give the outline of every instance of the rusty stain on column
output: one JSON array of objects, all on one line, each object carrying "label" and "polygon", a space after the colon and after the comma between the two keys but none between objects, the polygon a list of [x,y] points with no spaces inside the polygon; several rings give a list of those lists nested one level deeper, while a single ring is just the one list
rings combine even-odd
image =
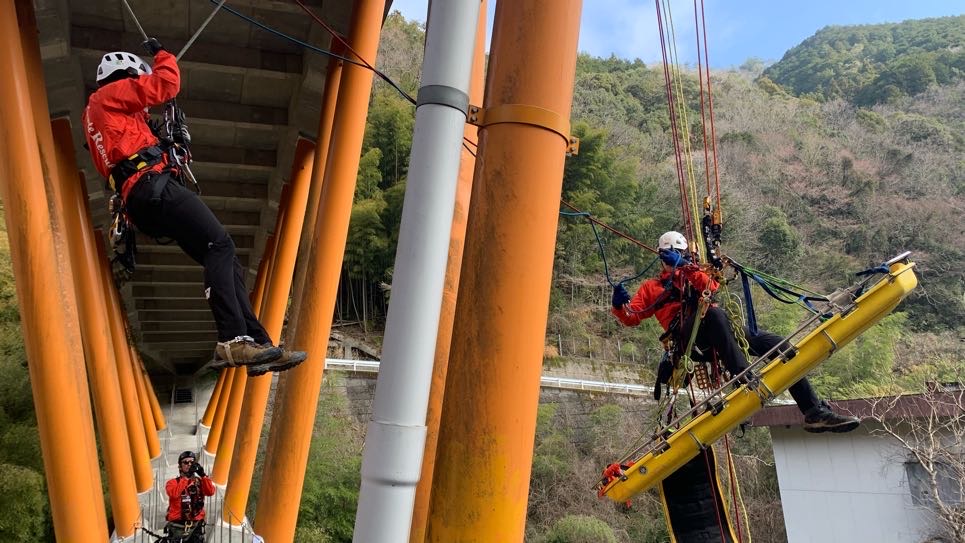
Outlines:
[{"label": "rusty stain on column", "polygon": [[103,497],[97,461],[87,376],[85,372],[75,293],[71,278],[65,235],[61,224],[63,205],[53,189],[65,180],[58,174],[50,126],[32,2],[4,2],[0,9],[0,60],[6,72],[0,87],[0,196],[3,200],[25,346],[55,534],[61,540],[107,537]]},{"label": "rusty stain on column", "polygon": [[472,541],[484,533],[487,540],[505,542],[523,541],[541,373],[564,161],[567,148],[581,6],[580,0],[518,0],[497,3],[480,138],[443,409],[426,540],[435,542]]},{"label": "rusty stain on column", "polygon": [[233,382],[236,376],[240,372],[246,372],[245,368],[225,368],[226,377],[218,401],[210,430],[205,443],[204,451],[211,456],[216,456],[223,428],[223,424]]},{"label": "rusty stain on column", "polygon": [[98,246],[101,274],[100,283],[105,292],[108,320],[110,326],[116,366],[129,442],[129,449],[132,460],[136,485],[138,492],[145,492],[153,487],[153,478],[147,441],[138,402],[136,384],[130,359],[130,353],[126,331],[126,319],[120,303],[120,296],[114,284],[103,236],[99,233],[94,237]]},{"label": "rusty stain on column", "polygon": [[[476,148],[478,133],[476,125],[466,123],[464,136],[465,140],[461,162],[451,229],[450,245],[436,347],[426,424],[427,432],[421,475],[416,493],[410,537],[410,543],[422,543],[425,539],[439,430],[452,335],[452,331],[461,269],[475,162],[475,157],[470,150]],[[483,100],[485,61],[487,0],[481,0],[479,22],[477,28],[475,50],[470,85],[470,104],[481,104]]]},{"label": "rusty stain on column", "polygon": [[227,369],[222,369],[219,373],[216,383],[201,420],[200,425],[205,428],[209,429],[211,428],[218,402],[223,389],[227,373]]},{"label": "rusty stain on column", "polygon": [[[308,352],[308,361],[288,372],[277,393],[259,499],[255,530],[268,541],[289,541],[293,540],[327,349],[346,242],[373,76],[370,70],[354,65],[343,66],[328,158],[313,235],[313,245],[306,265],[305,294],[301,300],[291,346]],[[348,41],[359,55],[371,64],[375,61],[385,4],[384,0],[359,0],[355,5]]]},{"label": "rusty stain on column", "polygon": [[59,171],[66,181],[63,185],[65,208],[64,223],[71,238],[69,242],[77,283],[86,287],[77,289],[88,374],[96,413],[96,425],[102,449],[116,534],[122,538],[132,536],[139,514],[139,507],[121,397],[107,317],[106,301],[100,285],[99,258],[91,224],[85,180],[78,172],[69,119],[61,118],[50,122]]},{"label": "rusty stain on column", "polygon": [[[238,379],[240,374],[236,374],[230,390],[216,456],[211,475],[213,481],[216,485],[227,486],[234,453],[236,439],[242,419],[243,404],[252,380],[245,373],[243,381]],[[250,294],[250,300],[256,314],[264,326],[262,306],[268,301],[267,290],[276,267],[275,256],[279,240],[279,227],[287,213],[291,193],[289,184],[285,184],[282,188],[273,234],[267,235],[264,254],[260,262],[254,290]],[[235,516],[233,510],[224,510],[228,522],[234,520],[240,523],[244,515]],[[270,382],[272,374],[262,375]]]},{"label": "rusty stain on column", "polygon": [[[290,294],[299,240],[312,174],[312,167],[315,143],[301,137],[296,144],[292,173],[283,214],[276,229],[273,273],[269,279],[265,291],[265,303],[259,313],[259,317],[269,335],[275,342],[280,338]],[[222,516],[223,521],[230,524],[241,522],[244,518],[255,462],[273,375],[267,374],[259,377],[250,378],[245,391],[234,451],[230,458],[230,469]]]},{"label": "rusty stain on column", "polygon": [[159,457],[161,453],[160,444],[154,417],[151,408],[147,390],[147,383],[145,382],[144,375],[140,368],[139,357],[134,346],[129,344],[129,356],[131,367],[131,371],[135,383],[139,409],[147,443],[149,458],[154,459]]}]

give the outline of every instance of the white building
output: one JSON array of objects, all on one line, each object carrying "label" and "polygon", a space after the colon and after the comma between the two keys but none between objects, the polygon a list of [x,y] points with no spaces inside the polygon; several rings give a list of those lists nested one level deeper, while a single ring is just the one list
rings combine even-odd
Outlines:
[{"label": "white building", "polygon": [[[957,428],[963,428],[962,391],[871,400],[833,401],[836,410],[852,413],[865,419],[861,427],[852,432],[843,434],[812,434],[802,431],[803,417],[795,405],[767,407],[751,420],[754,426],[769,426],[771,433],[786,529],[789,543],[825,543],[870,541],[896,543],[916,543],[928,541],[936,526],[935,519],[927,506],[929,501],[921,466],[895,438],[882,434],[882,423],[866,418],[874,414],[891,425],[899,419],[925,420],[929,417],[946,420],[957,417]],[[940,487],[946,502],[954,500],[961,504],[962,481],[947,478]],[[949,432],[947,428],[941,431],[949,447],[962,448],[960,431]],[[950,403],[934,404],[935,397],[952,399]]]}]

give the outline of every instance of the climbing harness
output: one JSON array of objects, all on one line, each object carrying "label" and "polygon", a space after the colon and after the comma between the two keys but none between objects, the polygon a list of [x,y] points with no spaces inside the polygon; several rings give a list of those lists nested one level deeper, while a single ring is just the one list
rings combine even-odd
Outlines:
[{"label": "climbing harness", "polygon": [[[177,104],[176,100],[172,99],[164,105],[160,122],[147,121],[151,130],[158,138],[158,144],[144,148],[117,163],[111,171],[107,180],[107,188],[113,193],[109,200],[109,212],[112,218],[109,239],[113,252],[111,263],[121,264],[121,277],[128,278],[135,272],[137,251],[135,229],[126,211],[121,193],[125,182],[132,177],[163,162],[167,162],[153,187],[150,201],[159,203],[162,191],[169,180],[173,178],[184,186],[190,186],[197,194],[201,194],[200,186],[190,167],[192,160],[190,148],[190,137],[183,112]],[[176,56],[177,61],[181,58],[226,2],[221,0]],[[143,39],[147,41],[148,37],[131,6],[127,0],[122,0],[123,6],[134,22]],[[156,240],[163,244],[168,242]]]}]

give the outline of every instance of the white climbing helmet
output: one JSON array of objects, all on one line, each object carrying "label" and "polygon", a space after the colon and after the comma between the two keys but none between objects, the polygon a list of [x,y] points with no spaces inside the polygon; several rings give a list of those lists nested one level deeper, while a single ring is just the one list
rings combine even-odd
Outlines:
[{"label": "white climbing helmet", "polygon": [[127,71],[134,70],[138,76],[152,73],[151,67],[136,55],[126,52],[111,52],[104,55],[97,69],[96,81],[99,82],[105,79],[115,72],[121,70]]},{"label": "white climbing helmet", "polygon": [[675,231],[668,231],[661,236],[658,241],[658,249],[673,249],[686,250],[688,247],[687,241],[684,235]]}]

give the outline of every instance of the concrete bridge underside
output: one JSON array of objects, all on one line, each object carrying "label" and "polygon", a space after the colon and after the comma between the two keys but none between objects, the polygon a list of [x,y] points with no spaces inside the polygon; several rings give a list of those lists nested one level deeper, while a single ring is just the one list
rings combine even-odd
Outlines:
[{"label": "concrete bridge underside", "polygon": [[[296,138],[300,135],[314,138],[317,130],[327,57],[314,53],[223,10],[219,12],[181,60],[182,88],[177,101],[186,114],[193,141],[194,171],[201,184],[203,199],[231,233],[250,284],[275,221],[283,185],[289,180]],[[125,50],[143,55],[141,34],[119,0],[36,0],[35,4],[50,111],[53,116],[70,116],[78,162],[85,176],[95,228],[108,228],[107,193],[83,143],[80,118],[88,96],[95,88],[95,69],[105,51]],[[191,375],[211,358],[216,337],[215,326],[203,295],[202,270],[175,245],[161,245],[139,234],[137,273],[120,289],[138,347],[152,375]],[[160,40],[171,52],[178,52],[217,4],[203,0],[128,0],[146,32]],[[294,2],[247,0],[233,0],[225,5],[290,36],[323,49],[329,49],[331,36]],[[347,30],[354,1],[305,0],[312,11],[340,33]]]}]

